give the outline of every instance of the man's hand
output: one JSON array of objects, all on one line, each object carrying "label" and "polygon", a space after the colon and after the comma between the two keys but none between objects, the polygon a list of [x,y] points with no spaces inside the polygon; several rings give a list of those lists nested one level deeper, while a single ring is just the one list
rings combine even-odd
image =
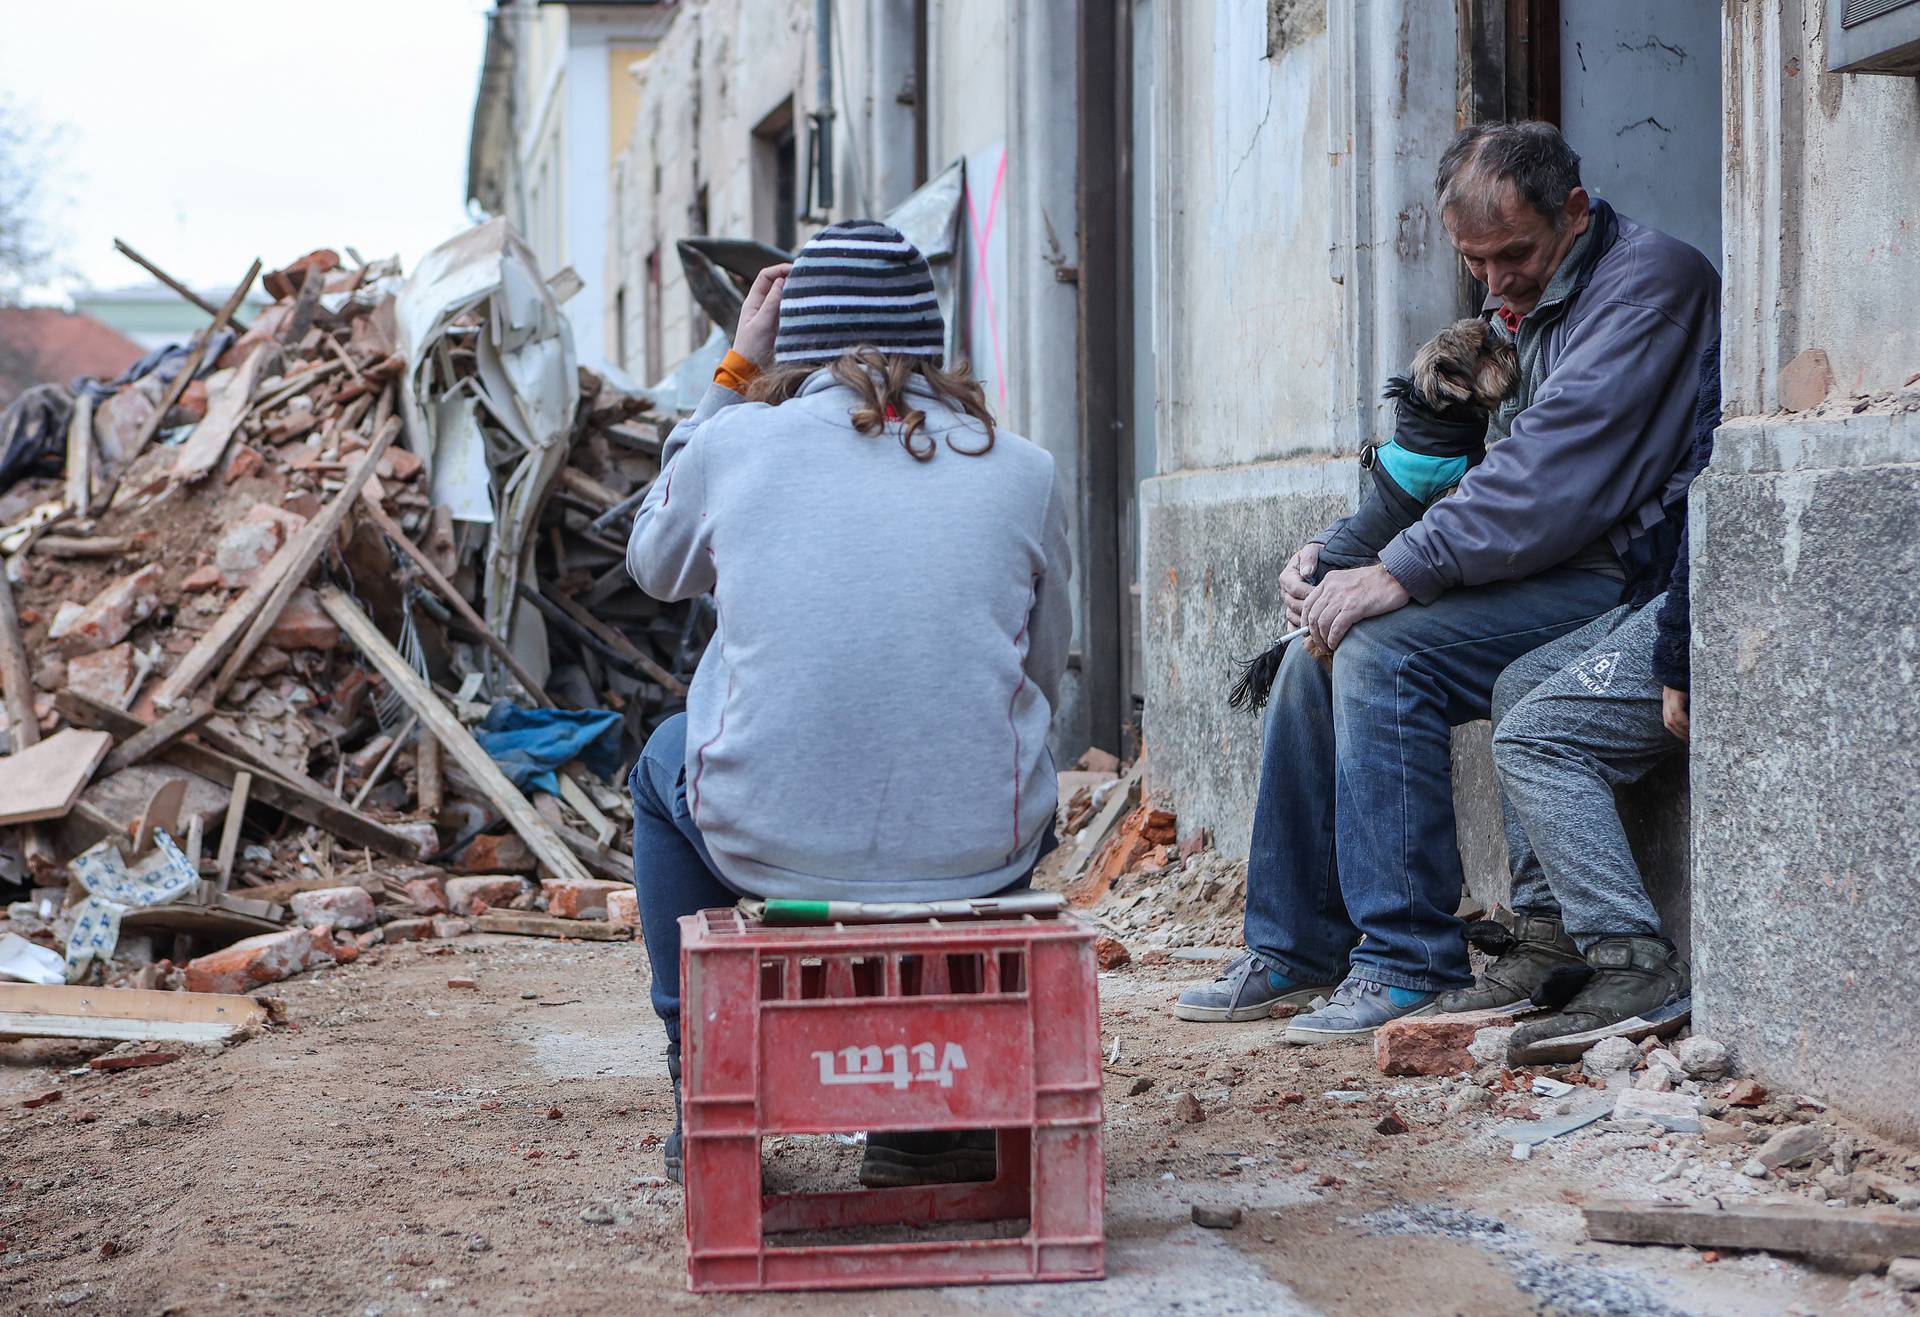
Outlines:
[{"label": "man's hand", "polygon": [[1347,632],[1360,621],[1397,610],[1410,602],[1411,597],[1404,587],[1380,564],[1357,568],[1331,571],[1309,595],[1304,608],[1304,623],[1310,627],[1313,638],[1329,651],[1336,650]]},{"label": "man's hand", "polygon": [[778,322],[779,308],[786,278],[792,267],[791,262],[767,266],[760,271],[744,300],[732,350],[763,369],[772,361]]},{"label": "man's hand", "polygon": [[1671,734],[1684,741],[1689,739],[1690,696],[1688,692],[1669,687],[1662,687],[1662,717],[1664,725]]},{"label": "man's hand", "polygon": [[1303,625],[1303,607],[1313,588],[1306,579],[1316,570],[1323,545],[1316,542],[1306,544],[1291,557],[1283,570],[1280,581],[1285,601],[1285,613],[1290,629]]}]

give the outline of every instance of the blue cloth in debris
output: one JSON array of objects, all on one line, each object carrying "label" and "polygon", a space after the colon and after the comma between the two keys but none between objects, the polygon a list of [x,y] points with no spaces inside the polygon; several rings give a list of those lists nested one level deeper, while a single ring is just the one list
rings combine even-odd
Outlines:
[{"label": "blue cloth in debris", "polygon": [[603,710],[526,709],[503,700],[492,705],[474,738],[516,786],[557,794],[559,789],[554,769],[577,758],[604,780],[613,781],[619,773],[621,715]]}]

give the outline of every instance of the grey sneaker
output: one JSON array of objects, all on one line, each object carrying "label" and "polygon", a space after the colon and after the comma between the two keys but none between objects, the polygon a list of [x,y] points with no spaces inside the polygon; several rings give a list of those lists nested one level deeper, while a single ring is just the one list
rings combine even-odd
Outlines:
[{"label": "grey sneaker", "polygon": [[1294,1018],[1288,1025],[1285,1041],[1295,1044],[1314,1044],[1370,1036],[1378,1027],[1395,1019],[1435,1013],[1438,994],[1391,987],[1350,974],[1318,1010]]},{"label": "grey sneaker", "polygon": [[1495,958],[1469,987],[1440,993],[1437,1009],[1443,1013],[1458,1013],[1505,1007],[1528,1011],[1536,1005],[1535,994],[1556,969],[1585,966],[1584,959],[1557,916],[1515,912],[1505,920],[1478,920],[1466,925],[1463,934],[1469,944]]},{"label": "grey sneaker", "polygon": [[1615,1035],[1632,1041],[1675,1033],[1690,1020],[1690,979],[1687,965],[1670,942],[1660,937],[1620,936],[1600,939],[1585,956],[1592,975],[1556,1014],[1519,1026],[1509,1038],[1509,1061],[1515,1064],[1576,1061],[1596,1042]]},{"label": "grey sneaker", "polygon": [[[1173,1010],[1179,1019],[1203,1022],[1243,1022],[1269,1018],[1275,1007],[1284,1004],[1303,1007],[1329,991],[1333,985],[1298,985],[1274,972],[1256,953],[1246,952],[1228,964],[1221,976],[1212,983],[1183,990]],[[1280,976],[1279,986],[1272,980]]]}]

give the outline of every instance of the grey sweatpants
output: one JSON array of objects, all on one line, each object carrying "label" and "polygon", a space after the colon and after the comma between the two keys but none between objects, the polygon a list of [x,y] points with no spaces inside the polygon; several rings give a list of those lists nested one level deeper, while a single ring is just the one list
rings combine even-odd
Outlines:
[{"label": "grey sweatpants", "polygon": [[1499,678],[1493,691],[1494,757],[1501,784],[1503,818],[1513,876],[1512,909],[1522,912],[1561,915],[1566,931],[1583,952],[1602,936],[1663,936],[1624,831],[1614,793],[1619,784],[1636,782],[1667,756],[1683,750],[1685,743],[1668,732],[1662,722],[1662,685],[1651,672],[1657,613],[1664,596],[1636,610],[1623,606],[1515,661]]}]

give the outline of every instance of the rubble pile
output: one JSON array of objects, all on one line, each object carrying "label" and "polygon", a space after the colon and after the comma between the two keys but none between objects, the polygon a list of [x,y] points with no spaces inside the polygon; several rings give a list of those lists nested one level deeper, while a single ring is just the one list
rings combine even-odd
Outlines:
[{"label": "rubble pile", "polygon": [[659,470],[660,440],[673,417],[576,363],[559,303],[512,230],[495,221],[442,244],[408,277],[397,264],[316,250],[262,280],[274,300],[245,325],[234,317],[259,263],[194,342],[150,355],[119,380],[40,390],[0,420],[17,480],[0,492],[0,686],[0,890],[16,889],[0,929],[0,979],[237,994],[387,940],[451,936],[472,928],[546,935],[631,936],[630,813],[620,777],[654,726],[678,709],[712,621],[697,605],[660,605],[629,586],[623,552],[632,515]]}]

